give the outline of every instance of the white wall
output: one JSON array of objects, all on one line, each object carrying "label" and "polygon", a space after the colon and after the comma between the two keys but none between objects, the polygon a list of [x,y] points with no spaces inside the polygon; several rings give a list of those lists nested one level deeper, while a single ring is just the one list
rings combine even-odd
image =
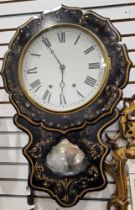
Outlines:
[{"label": "white wall", "polygon": [[[79,6],[92,8],[96,12],[111,19],[115,27],[119,30],[123,37],[122,41],[127,45],[130,57],[133,62],[128,85],[123,91],[123,97],[127,97],[132,96],[135,91],[135,3],[131,0],[93,0],[95,1],[87,0],[48,0],[22,1],[16,0],[18,1],[11,0],[7,2],[7,0],[1,0],[0,3],[0,70],[1,68],[4,54],[8,48],[8,44],[15,32],[16,28],[22,24],[34,15],[43,11],[54,8],[62,4],[69,6]],[[28,169],[27,162],[22,154],[22,147],[27,143],[28,137],[14,125],[12,120],[15,113],[15,110],[9,102],[8,95],[4,89],[2,79],[0,75],[0,210],[27,210],[26,193]],[[109,178],[110,182],[107,187],[107,188],[102,191],[90,193],[86,194],[85,199],[79,202],[75,207],[67,208],[69,210],[93,210],[94,208],[97,210],[105,210],[106,208],[107,200],[115,189],[115,187],[110,177]],[[63,208],[59,207],[57,203],[51,200],[49,195],[45,193],[41,193],[37,192],[37,195],[47,196],[49,198],[38,199],[36,210],[62,210]],[[118,122],[117,122],[107,129],[107,132],[115,134],[118,129]],[[135,161],[129,161],[129,173],[135,174]],[[121,101],[118,106],[121,110],[122,106],[122,102]],[[129,200],[131,204],[131,197],[129,192]],[[130,210],[131,205],[129,207]]]}]

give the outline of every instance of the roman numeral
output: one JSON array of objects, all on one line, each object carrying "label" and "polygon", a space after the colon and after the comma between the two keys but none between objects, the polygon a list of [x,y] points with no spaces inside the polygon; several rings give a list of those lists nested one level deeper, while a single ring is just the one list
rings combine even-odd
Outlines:
[{"label": "roman numeral", "polygon": [[45,102],[47,99],[48,104],[50,102],[51,96],[51,92],[48,90],[46,90],[42,98]]},{"label": "roman numeral", "polygon": [[97,80],[89,76],[87,76],[84,82],[86,84],[92,87],[94,87],[95,83],[96,85]]},{"label": "roman numeral", "polygon": [[52,46],[51,45],[51,44],[47,37],[42,36],[42,42],[48,47]]},{"label": "roman numeral", "polygon": [[[35,89],[35,91],[34,92],[37,92],[39,90],[39,88],[41,88],[41,83],[39,79],[36,80],[33,82],[30,85],[32,89]],[[35,88],[36,88],[36,89]]]},{"label": "roman numeral", "polygon": [[95,69],[100,68],[100,63],[89,63],[89,69]]},{"label": "roman numeral", "polygon": [[84,95],[77,90],[76,89],[77,94],[83,98],[84,98]]},{"label": "roman numeral", "polygon": [[75,42],[74,41],[74,45],[76,45],[80,37],[80,36],[79,34]]},{"label": "roman numeral", "polygon": [[60,104],[62,105],[66,104],[66,100],[64,95],[62,94],[60,94]]},{"label": "roman numeral", "polygon": [[27,74],[32,74],[37,73],[37,67],[30,69],[27,70]]},{"label": "roman numeral", "polygon": [[85,56],[86,55],[95,49],[94,46],[92,46],[90,47],[84,51]]},{"label": "roman numeral", "polygon": [[30,55],[34,56],[38,56],[37,57],[42,55],[35,53],[30,53]]},{"label": "roman numeral", "polygon": [[58,34],[58,38],[60,43],[64,43],[65,41],[65,32],[59,32],[61,33],[56,33]]}]

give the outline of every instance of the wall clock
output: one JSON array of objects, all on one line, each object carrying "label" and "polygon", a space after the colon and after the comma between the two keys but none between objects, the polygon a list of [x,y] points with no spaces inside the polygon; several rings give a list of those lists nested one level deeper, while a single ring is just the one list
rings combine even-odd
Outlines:
[{"label": "wall clock", "polygon": [[103,141],[102,136],[104,129],[112,123],[118,116],[118,112],[115,108],[121,97],[122,93],[121,89],[125,86],[128,79],[128,75],[131,64],[127,54],[126,47],[120,43],[121,39],[119,33],[111,24],[109,19],[102,17],[91,11],[78,8],[70,8],[62,5],[60,8],[33,18],[18,29],[10,44],[9,50],[5,56],[2,74],[6,89],[10,96],[10,100],[16,109],[17,113],[14,119],[16,125],[29,135],[29,142],[24,149],[23,152],[30,164],[29,185],[32,189],[47,191],[60,205],[67,207],[75,205],[86,192],[103,189],[107,183],[104,168],[104,162],[107,155],[110,150],[108,144]]}]

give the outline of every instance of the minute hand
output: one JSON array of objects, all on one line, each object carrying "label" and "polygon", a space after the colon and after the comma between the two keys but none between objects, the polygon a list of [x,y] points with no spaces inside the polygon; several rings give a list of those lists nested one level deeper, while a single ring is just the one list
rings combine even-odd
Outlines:
[{"label": "minute hand", "polygon": [[60,61],[57,57],[54,51],[54,49],[53,51],[50,47],[51,52],[56,59],[57,61],[60,65],[61,66],[62,65]]},{"label": "minute hand", "polygon": [[50,50],[52,55],[53,55],[60,66],[60,69],[63,70],[65,69],[65,65],[62,64],[56,55],[54,51],[51,47],[51,45],[47,43],[47,46]]},{"label": "minute hand", "polygon": [[43,40],[42,40],[45,45],[49,48],[51,53],[55,58],[59,64],[61,70],[64,70],[65,69],[65,65],[62,64],[56,55],[54,51],[51,47],[51,45],[48,39],[45,39],[43,36]]},{"label": "minute hand", "polygon": [[60,65],[60,69],[63,70],[65,69],[65,65],[62,64],[56,55],[54,51],[54,50],[51,49],[51,52],[59,64]]}]

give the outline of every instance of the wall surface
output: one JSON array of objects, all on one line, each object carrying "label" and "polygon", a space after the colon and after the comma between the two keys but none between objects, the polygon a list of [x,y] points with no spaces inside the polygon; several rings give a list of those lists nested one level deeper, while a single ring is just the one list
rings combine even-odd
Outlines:
[{"label": "wall surface", "polygon": [[[127,46],[129,54],[133,64],[130,74],[129,83],[123,91],[123,98],[132,96],[135,91],[135,4],[134,0],[62,0],[29,0],[22,1],[16,0],[0,0],[0,68],[1,70],[4,55],[8,48],[8,44],[15,33],[17,27],[26,22],[29,18],[42,12],[42,11],[51,9],[63,4],[70,6],[77,6],[89,8],[103,16],[109,17],[116,28],[118,29],[122,36],[122,40]],[[22,147],[27,144],[28,139],[27,135],[17,128],[13,123],[13,117],[15,113],[15,110],[9,101],[8,95],[5,91],[1,75],[0,78],[0,210],[28,210],[26,198],[27,192],[26,188],[27,184],[28,169],[28,165],[26,160],[22,154]],[[85,195],[84,199],[79,202],[75,207],[65,209],[69,210],[105,210],[106,208],[107,201],[115,189],[114,181],[108,176],[108,186],[102,191],[89,193]],[[38,196],[36,210],[60,210],[64,209],[54,202],[47,193],[43,193],[35,192]],[[128,161],[129,175],[129,185],[130,187],[130,181],[135,174],[135,161]],[[118,129],[118,121],[105,131],[114,135]],[[132,201],[135,195],[131,196],[129,187],[129,209],[132,209]],[[122,109],[122,101],[118,104],[118,108]]]}]

